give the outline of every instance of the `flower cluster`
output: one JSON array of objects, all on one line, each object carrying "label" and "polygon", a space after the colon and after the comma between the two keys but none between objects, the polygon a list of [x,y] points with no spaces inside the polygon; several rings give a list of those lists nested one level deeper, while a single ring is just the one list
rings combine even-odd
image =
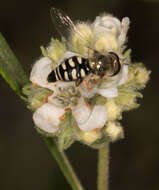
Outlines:
[{"label": "flower cluster", "polygon": [[[143,97],[137,90],[144,88],[149,78],[150,71],[146,70],[142,63],[132,63],[130,57],[131,49],[125,50],[125,44],[127,40],[127,33],[129,26],[129,18],[125,17],[120,21],[116,18],[110,15],[102,15],[97,17],[92,24],[84,23],[77,23],[76,27],[84,39],[83,41],[78,34],[70,30],[70,35],[67,42],[63,39],[60,41],[56,39],[52,39],[49,45],[46,49],[42,47],[43,57],[38,60],[34,65],[31,72],[30,79],[31,83],[23,88],[24,94],[28,96],[29,108],[34,110],[33,119],[37,129],[43,134],[55,137],[60,148],[63,149],[67,148],[76,140],[95,148],[101,147],[105,141],[115,141],[124,137],[123,129],[118,121],[122,118],[122,112],[135,108],[136,108],[140,105],[136,103],[136,97]],[[117,75],[111,77],[105,76],[101,78],[94,74],[90,74],[84,78],[83,82],[77,87],[74,82],[69,82],[59,81],[52,83],[47,81],[48,74],[66,59],[75,55],[88,56],[88,51],[91,54],[88,44],[94,49],[102,53],[112,51],[116,53],[120,58],[121,70]]]}]

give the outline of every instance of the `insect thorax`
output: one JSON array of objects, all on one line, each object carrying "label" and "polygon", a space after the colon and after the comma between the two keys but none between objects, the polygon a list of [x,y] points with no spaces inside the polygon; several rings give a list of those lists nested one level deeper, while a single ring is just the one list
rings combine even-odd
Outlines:
[{"label": "insect thorax", "polygon": [[89,62],[90,68],[91,68],[91,72],[97,75],[102,77],[102,76],[106,75],[107,76],[113,76],[119,73],[121,67],[118,55],[117,54],[113,52],[110,52],[106,55],[98,54],[92,58]]}]

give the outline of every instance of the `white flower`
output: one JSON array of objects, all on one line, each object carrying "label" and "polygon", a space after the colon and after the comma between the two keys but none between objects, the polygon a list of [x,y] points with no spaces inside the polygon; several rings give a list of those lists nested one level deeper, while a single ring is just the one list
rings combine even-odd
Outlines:
[{"label": "white flower", "polygon": [[52,70],[51,65],[52,61],[48,58],[46,57],[42,57],[40,60],[36,61],[32,69],[30,76],[30,80],[33,84],[38,85],[42,87],[45,87],[50,89],[49,85],[46,79],[47,79],[47,77],[51,71]]},{"label": "white flower", "polygon": [[46,103],[41,106],[41,107],[37,109],[33,115],[33,119],[36,126],[40,128],[42,130],[48,133],[54,133],[58,130],[60,121],[60,118],[64,115],[65,111],[65,110],[54,105],[49,103]]},{"label": "white flower", "polygon": [[[100,36],[107,35],[105,36],[109,35],[109,38],[114,39],[110,41],[114,43],[115,43],[114,38],[115,36],[117,40],[117,46],[120,47],[125,43],[126,39],[127,32],[129,28],[130,21],[128,17],[124,17],[121,22],[116,18],[110,15],[102,15],[104,16],[99,16],[97,17],[92,25],[93,27],[93,31],[95,40],[97,40],[97,39],[102,37]],[[108,48],[111,49],[111,45],[109,45]]]},{"label": "white flower", "polygon": [[[99,129],[103,127],[107,119],[107,114],[106,109],[102,106],[95,106],[92,108],[85,102],[83,98],[80,98],[79,101],[78,105],[74,108],[73,113],[74,116],[78,124],[79,128],[83,131],[88,131],[96,129]],[[98,115],[98,120],[97,118]]]},{"label": "white flower", "polygon": [[[48,98],[48,102],[36,110],[33,116],[33,119],[36,125],[41,129],[49,133],[55,133],[58,129],[61,116],[65,113],[65,109],[58,105],[54,99],[55,95],[58,95],[58,91],[59,87],[66,87],[68,88],[74,84],[73,82],[65,82],[59,81],[54,83],[50,83],[47,81],[47,77],[51,70],[51,65],[52,63],[50,59],[46,58],[42,58],[36,62],[33,68],[31,73],[30,80],[37,85],[53,90],[53,94]],[[127,73],[128,69],[126,65],[124,65],[122,70],[118,77],[118,81],[114,84],[113,81],[116,80],[112,78],[110,83],[111,85],[105,88],[93,88],[90,90],[82,89],[83,84],[79,87],[82,97],[78,101],[77,105],[71,107],[73,115],[74,116],[79,127],[83,131],[88,131],[96,129],[99,129],[103,127],[107,120],[107,112],[104,106],[97,106],[91,107],[83,98],[91,95],[92,98],[96,93],[108,98],[116,97],[118,94],[117,86],[123,84],[127,78]]]},{"label": "white flower", "polygon": [[85,82],[87,83],[83,82],[79,87],[79,89],[81,93],[84,97],[90,98],[94,96],[95,94],[99,94],[107,98],[113,98],[118,96],[118,91],[117,87],[123,84],[127,81],[128,77],[128,65],[123,65],[121,70],[119,74],[113,77],[109,77],[106,82],[102,82],[100,86],[101,87],[91,86],[91,83],[87,84],[89,83]]},{"label": "white flower", "polygon": [[[135,64],[131,64],[131,50],[124,51],[127,38],[127,32],[129,28],[129,18],[125,17],[121,20],[111,15],[104,14],[97,17],[93,23],[78,22],[70,31],[68,38],[60,41],[56,39],[52,39],[50,44],[46,49],[42,48],[43,57],[36,62],[33,67],[30,76],[30,80],[32,84],[28,84],[23,88],[23,92],[28,98],[28,107],[34,112],[33,117],[34,123],[40,131],[46,133],[51,136],[55,135],[57,138],[57,143],[60,149],[68,148],[75,139],[94,148],[99,148],[107,141],[113,142],[124,137],[124,132],[122,126],[117,121],[122,119],[122,112],[138,107],[137,98],[143,96],[137,90],[144,88],[149,78],[150,71],[147,71],[141,63]],[[70,77],[68,72],[71,71],[74,78],[81,71],[83,77],[81,81],[64,81],[48,82],[48,75],[54,70],[57,78],[61,78],[63,74],[60,66],[62,63],[65,78]],[[105,75],[100,76],[93,73],[100,73],[104,68],[103,62],[97,62],[99,54],[106,56],[113,53],[120,59],[111,61],[107,66],[111,67]],[[84,67],[85,75],[77,66],[77,62],[72,57],[77,56],[79,66],[83,67],[80,56],[87,59],[90,69],[87,68],[90,72],[87,76]],[[108,76],[109,70],[115,76]],[[67,70],[71,67],[76,67],[71,70]],[[68,61],[69,65],[63,63]],[[74,65],[71,61],[75,63]]]},{"label": "white flower", "polygon": [[97,31],[101,33],[108,32],[110,32],[118,36],[121,32],[121,22],[119,21],[120,20],[110,15],[104,15],[102,16],[97,16],[93,24],[94,30],[94,32],[98,32]]},{"label": "white flower", "polygon": [[[54,93],[48,98],[48,102],[44,104],[39,108],[36,110],[33,116],[34,123],[41,129],[49,133],[52,133],[57,131],[60,120],[60,117],[65,113],[65,109],[60,106],[58,106],[54,100],[55,94],[59,93],[58,92],[58,87],[69,87],[74,83],[68,82],[68,83],[60,81],[55,83],[48,83],[47,78],[48,75],[51,70],[51,63],[50,59],[46,58],[41,58],[40,60],[36,62],[33,68],[31,73],[30,80],[35,84],[39,86],[51,89]],[[73,112],[73,116],[74,116],[80,129],[84,131],[94,130],[95,129],[102,128],[104,125],[107,119],[107,115],[106,110],[104,107],[100,106],[95,106],[91,108],[85,101],[83,97],[81,97],[78,102],[77,106],[72,107]],[[99,114],[99,116],[97,120],[96,117],[98,114]],[[112,92],[108,92],[108,94],[110,93]]]},{"label": "white flower", "polygon": [[86,122],[82,124],[78,124],[80,129],[84,131],[87,131],[99,129],[103,128],[107,120],[107,114],[106,109],[102,106],[94,106],[94,107],[90,115],[90,116]]},{"label": "white flower", "polygon": [[[31,72],[30,79],[33,84],[42,87],[50,89],[53,93],[47,98],[47,102],[42,105],[41,107],[36,110],[33,116],[33,120],[37,127],[48,133],[54,133],[58,131],[60,122],[63,117],[65,113],[65,109],[69,107],[72,111],[72,114],[75,119],[77,124],[81,131],[85,132],[90,131],[94,131],[103,128],[107,120],[107,110],[106,106],[102,105],[96,105],[92,106],[85,100],[91,98],[97,94],[99,94],[107,98],[113,98],[118,96],[118,86],[122,85],[127,80],[128,76],[128,66],[122,63],[120,72],[116,75],[112,77],[106,77],[104,76],[100,84],[94,83],[90,80],[91,78],[91,74],[86,77],[81,84],[77,87],[75,86],[75,82],[67,82],[59,81],[52,83],[48,82],[47,78],[49,74],[55,67],[59,65],[67,58],[74,56],[78,56],[80,54],[67,51],[61,58],[58,62],[58,64],[54,64],[52,58],[44,57],[38,60],[34,65]],[[129,19],[124,17],[121,23],[117,18],[107,15],[103,15],[105,16],[97,17],[91,27],[92,33],[92,41],[96,50],[100,51],[112,51],[119,52],[120,47],[124,44],[126,37],[127,30],[129,25]],[[77,99],[74,104],[69,103],[71,97],[67,97],[68,100],[66,102],[64,96],[60,96],[61,90],[62,89],[66,90],[66,95],[69,96],[67,91],[73,87],[80,95]]]}]

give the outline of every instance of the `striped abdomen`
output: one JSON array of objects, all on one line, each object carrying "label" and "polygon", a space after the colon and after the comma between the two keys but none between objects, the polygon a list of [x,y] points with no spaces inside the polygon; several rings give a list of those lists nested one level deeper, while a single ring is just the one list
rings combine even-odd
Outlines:
[{"label": "striped abdomen", "polygon": [[48,76],[48,82],[55,82],[59,80],[68,82],[71,81],[76,81],[83,78],[90,73],[90,70],[89,63],[88,59],[78,56],[74,56],[72,57],[67,59],[52,71]]}]

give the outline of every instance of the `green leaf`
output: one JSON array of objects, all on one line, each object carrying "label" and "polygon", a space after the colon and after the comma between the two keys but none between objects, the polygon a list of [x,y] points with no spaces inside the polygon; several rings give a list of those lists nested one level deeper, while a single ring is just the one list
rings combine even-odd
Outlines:
[{"label": "green leaf", "polygon": [[29,81],[28,78],[19,62],[12,51],[11,50],[9,46],[3,37],[1,33],[0,34],[0,73],[2,76],[15,92],[20,96],[22,96],[21,90],[24,85]]},{"label": "green leaf", "polygon": [[46,102],[49,95],[52,95],[53,92],[48,89],[33,85],[31,83],[27,83],[22,89],[23,94],[27,97],[26,100],[27,108],[34,112],[35,110],[41,106]]},{"label": "green leaf", "polygon": [[98,94],[96,94],[96,95],[89,99],[88,98],[88,103],[92,105],[92,106],[97,105],[102,105],[106,104],[107,100],[106,98]]},{"label": "green leaf", "polygon": [[119,93],[118,97],[115,98],[115,100],[117,104],[122,106],[123,110],[128,111],[132,109],[138,108],[140,106],[138,105],[140,104],[136,103],[136,99],[138,98],[142,98],[143,97],[141,93],[127,89],[119,89]]}]

